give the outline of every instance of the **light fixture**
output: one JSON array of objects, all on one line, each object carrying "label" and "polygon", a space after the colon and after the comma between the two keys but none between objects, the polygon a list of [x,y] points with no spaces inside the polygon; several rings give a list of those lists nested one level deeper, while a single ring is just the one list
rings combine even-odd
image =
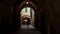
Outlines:
[{"label": "light fixture", "polygon": [[24,21],[26,22],[29,21],[25,19]]},{"label": "light fixture", "polygon": [[29,2],[26,2],[27,5]]}]

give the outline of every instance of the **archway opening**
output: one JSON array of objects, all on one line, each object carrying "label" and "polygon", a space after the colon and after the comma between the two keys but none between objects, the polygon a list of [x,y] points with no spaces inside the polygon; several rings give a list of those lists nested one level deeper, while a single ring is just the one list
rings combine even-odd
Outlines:
[{"label": "archway opening", "polygon": [[34,14],[34,9],[33,9],[30,7],[25,7],[21,10],[20,15],[20,21],[21,29],[24,29],[22,28],[27,29],[32,29],[30,28],[35,29],[34,24],[34,17],[35,19]]},{"label": "archway opening", "polygon": [[24,33],[26,32],[27,34],[28,32],[33,33],[34,30],[34,34],[37,33],[41,33],[37,30],[39,29],[39,25],[38,21],[39,23],[38,19],[39,19],[37,15],[38,15],[37,9],[35,5],[35,4],[30,1],[26,3],[26,1],[22,2],[21,4],[19,3],[16,4],[16,6],[14,6],[14,16],[15,18],[14,19],[13,28],[18,29],[21,34],[21,32]]}]

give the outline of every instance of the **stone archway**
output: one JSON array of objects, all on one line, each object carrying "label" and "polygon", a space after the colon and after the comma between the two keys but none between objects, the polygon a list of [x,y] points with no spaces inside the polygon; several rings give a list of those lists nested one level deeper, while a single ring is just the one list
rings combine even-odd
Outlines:
[{"label": "stone archway", "polygon": [[[33,5],[35,4],[30,1],[29,0],[29,4],[26,4],[26,1],[23,1],[19,6],[17,9],[16,7],[17,11],[16,9],[16,14],[18,18],[18,24],[21,24],[20,18],[21,20],[20,16],[21,14],[20,13],[23,7],[24,9],[25,6],[30,7],[33,9],[34,9],[34,14],[35,12],[34,18],[35,16],[34,20],[36,20],[36,11],[37,9],[35,5]],[[20,25],[19,25],[18,28],[22,26]]]}]

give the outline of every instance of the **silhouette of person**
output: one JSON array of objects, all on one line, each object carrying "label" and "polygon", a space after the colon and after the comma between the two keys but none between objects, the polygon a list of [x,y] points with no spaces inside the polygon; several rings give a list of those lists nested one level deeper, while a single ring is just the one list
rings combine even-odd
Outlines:
[{"label": "silhouette of person", "polygon": [[27,21],[27,29],[28,27],[28,19]]},{"label": "silhouette of person", "polygon": [[27,27],[29,27],[30,22],[28,17],[27,19]]}]

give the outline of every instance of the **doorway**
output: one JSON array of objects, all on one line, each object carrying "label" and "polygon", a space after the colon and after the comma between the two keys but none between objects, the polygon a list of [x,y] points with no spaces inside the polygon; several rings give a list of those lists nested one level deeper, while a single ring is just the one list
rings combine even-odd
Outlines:
[{"label": "doorway", "polygon": [[30,7],[25,7],[21,10],[20,15],[20,19],[21,23],[20,26],[21,24],[21,29],[34,29],[35,28],[34,25],[34,9],[33,9]]}]

